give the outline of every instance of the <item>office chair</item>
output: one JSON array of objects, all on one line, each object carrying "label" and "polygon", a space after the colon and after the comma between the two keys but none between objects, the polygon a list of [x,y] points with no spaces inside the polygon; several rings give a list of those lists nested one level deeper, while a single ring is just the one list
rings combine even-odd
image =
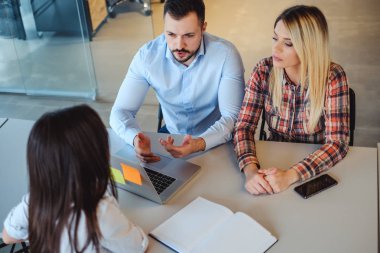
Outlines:
[{"label": "office chair", "polygon": [[259,140],[265,140],[263,141],[267,140],[267,135],[264,129],[265,127],[265,108],[263,108],[262,111],[261,125],[259,135]]},{"label": "office chair", "polygon": [[[349,135],[350,137],[349,146],[353,146],[354,141],[354,137],[356,114],[356,98],[355,93],[350,87],[349,89],[349,98],[350,110],[350,126]],[[263,107],[262,113],[261,124],[259,136],[259,140],[267,140],[267,135],[264,129],[265,127],[265,110]]]},{"label": "office chair", "polygon": [[159,103],[158,114],[158,119],[157,132],[159,132],[162,127],[163,116],[161,106]]},{"label": "office chair", "polygon": [[0,249],[2,249],[8,246],[12,247],[11,248],[9,252],[10,253],[29,253],[29,246],[24,242],[22,242],[20,243],[22,248],[16,251],[15,252],[15,248],[16,244],[9,245],[4,243],[0,243]]},{"label": "office chair", "polygon": [[149,0],[107,0],[107,4],[109,16],[111,18],[115,18],[116,16],[115,7],[116,7],[126,2],[137,2],[141,4],[142,6],[142,11],[145,16],[147,16],[151,15],[152,11],[151,6],[151,1]]},{"label": "office chair", "polygon": [[26,39],[26,34],[24,26],[22,19],[20,8],[20,0],[4,0],[0,2],[0,37],[11,38],[16,38],[24,40]]},{"label": "office chair", "polygon": [[350,137],[349,146],[353,146],[354,140],[354,135],[356,120],[356,96],[354,91],[352,90],[354,89],[349,88],[349,94],[350,112]]}]

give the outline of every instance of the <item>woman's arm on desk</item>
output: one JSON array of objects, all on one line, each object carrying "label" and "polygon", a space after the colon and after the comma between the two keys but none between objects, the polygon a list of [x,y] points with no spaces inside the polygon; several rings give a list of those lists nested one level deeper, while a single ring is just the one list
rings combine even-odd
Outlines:
[{"label": "woman's arm on desk", "polygon": [[266,169],[262,169],[257,172],[263,175],[264,180],[266,180],[273,190],[274,193],[278,193],[283,191],[287,189],[291,185],[299,181],[300,177],[297,171],[293,169],[285,170],[273,167]]},{"label": "woman's arm on desk", "polygon": [[256,156],[256,149],[254,137],[264,104],[264,90],[262,86],[262,82],[265,78],[266,67],[260,62],[254,67],[249,81],[247,82],[244,99],[234,131],[234,144],[240,170],[244,172],[246,177],[245,186],[246,190],[251,194],[257,195],[264,194],[272,194],[273,190],[265,179],[263,174],[258,173],[258,168],[260,168],[259,162]]},{"label": "woman's arm on desk", "polygon": [[271,168],[258,171],[266,174],[265,178],[270,184],[275,192],[279,192],[285,190],[292,184],[300,180],[304,181],[321,173],[332,167],[337,163],[344,158],[348,151],[349,135],[349,90],[345,73],[341,67],[336,66],[336,70],[330,77],[330,81],[327,87],[323,114],[325,127],[325,144],[302,160],[293,166],[288,170],[281,170],[277,168]]},{"label": "woman's arm on desk", "polygon": [[344,70],[340,66],[335,65],[334,71],[330,76],[330,80],[326,88],[326,92],[323,115],[325,127],[325,144],[298,163],[291,167],[297,171],[302,181],[315,176],[332,167],[346,156],[349,148],[349,88]]},{"label": "woman's arm on desk", "polygon": [[246,179],[245,184],[245,188],[249,193],[254,195],[267,194],[273,194],[274,192],[271,186],[267,181],[265,178],[265,174],[261,173],[260,174],[256,164],[255,163],[251,163],[244,167],[243,171],[244,171]]}]

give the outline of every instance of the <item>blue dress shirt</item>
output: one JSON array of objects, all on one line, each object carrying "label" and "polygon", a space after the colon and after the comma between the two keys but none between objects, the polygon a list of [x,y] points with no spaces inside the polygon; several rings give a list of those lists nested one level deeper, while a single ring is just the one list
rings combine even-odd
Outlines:
[{"label": "blue dress shirt", "polygon": [[174,58],[167,45],[164,34],[144,45],[135,55],[120,89],[112,109],[110,119],[110,125],[117,134],[129,144],[133,146],[133,139],[141,130],[135,118],[136,114],[143,102],[149,87],[153,88],[161,105],[166,127],[171,134],[187,134],[204,138],[207,149],[229,141],[241,106],[244,94],[244,71],[241,58],[237,50],[232,43],[204,32],[200,48],[195,58],[188,67],[180,63]]}]

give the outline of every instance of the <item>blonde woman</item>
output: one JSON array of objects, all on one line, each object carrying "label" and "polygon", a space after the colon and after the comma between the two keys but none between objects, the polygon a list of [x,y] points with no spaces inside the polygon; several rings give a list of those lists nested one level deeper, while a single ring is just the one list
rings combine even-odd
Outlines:
[{"label": "blonde woman", "polygon": [[[297,5],[284,10],[275,21],[272,50],[272,57],[263,59],[256,65],[246,86],[246,91],[242,107],[235,128],[234,143],[240,169],[244,171],[246,178],[245,187],[248,192],[255,195],[277,193],[285,190],[293,183],[310,178],[328,169],[344,158],[348,150],[349,136],[349,89],[345,73],[342,67],[330,60],[328,44],[328,28],[326,20],[322,12],[317,7]],[[262,110],[265,110],[265,119],[270,131],[269,140],[278,141],[310,143],[319,143],[323,144],[320,148],[290,168],[260,168],[259,162],[256,156],[254,136]]]}]

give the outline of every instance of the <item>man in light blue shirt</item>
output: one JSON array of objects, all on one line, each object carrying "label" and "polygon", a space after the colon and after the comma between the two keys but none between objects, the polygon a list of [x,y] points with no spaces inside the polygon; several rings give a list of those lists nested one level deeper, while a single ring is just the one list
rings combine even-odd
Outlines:
[{"label": "man in light blue shirt", "polygon": [[206,33],[205,10],[203,0],[166,0],[164,8],[164,34],[149,42],[142,47],[135,56],[124,79],[111,112],[110,125],[117,134],[129,144],[134,146],[138,157],[144,162],[156,162],[160,158],[152,153],[150,147],[150,139],[142,133],[135,116],[143,102],[149,87],[153,88],[161,105],[166,127],[169,133],[176,134],[186,134],[183,143],[178,146],[174,145],[174,140],[170,136],[165,140],[161,139],[160,143],[175,157],[183,157],[195,152],[206,150],[229,141],[241,106],[244,93],[244,71],[241,58],[236,48],[228,41]]}]

